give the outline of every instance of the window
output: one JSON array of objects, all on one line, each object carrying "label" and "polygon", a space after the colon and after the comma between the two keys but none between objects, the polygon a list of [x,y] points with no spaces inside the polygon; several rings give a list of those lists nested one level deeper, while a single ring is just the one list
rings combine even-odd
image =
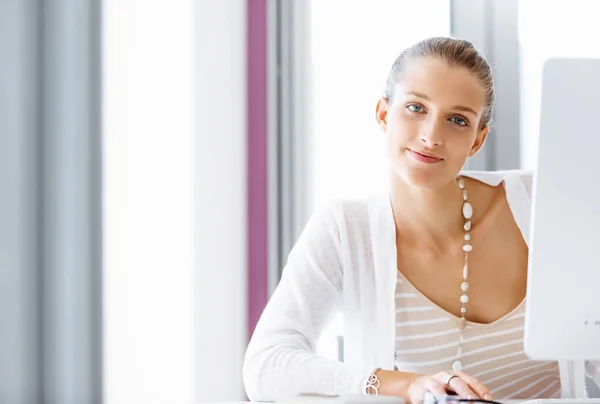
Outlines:
[{"label": "window", "polygon": [[597,45],[597,39],[600,35],[600,25],[596,19],[600,10],[600,3],[583,0],[578,0],[570,2],[550,2],[538,0],[520,0],[519,5],[519,38],[521,53],[521,168],[533,169],[537,166],[537,147],[539,136],[539,126],[541,102],[542,76],[544,62],[549,58],[559,57],[600,58],[600,49]]}]

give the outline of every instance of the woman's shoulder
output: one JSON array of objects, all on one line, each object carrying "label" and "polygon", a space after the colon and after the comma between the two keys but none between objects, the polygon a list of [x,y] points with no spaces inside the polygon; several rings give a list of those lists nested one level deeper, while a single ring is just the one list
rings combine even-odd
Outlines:
[{"label": "woman's shoulder", "polygon": [[512,179],[516,178],[530,182],[533,177],[533,170],[523,169],[515,169],[511,170],[483,171],[469,170],[461,171],[461,175],[473,178],[493,186],[499,185],[499,184],[508,179]]},{"label": "woman's shoulder", "polygon": [[383,193],[372,193],[354,197],[344,197],[331,199],[317,207],[313,214],[313,220],[326,221],[332,224],[335,223],[337,227],[350,231],[360,228],[368,228],[374,217],[386,212],[390,209],[389,194]]},{"label": "woman's shoulder", "polygon": [[492,186],[497,186],[503,183],[511,182],[512,183],[516,182],[523,185],[530,199],[531,198],[534,174],[534,170],[522,169],[515,169],[513,170],[483,171],[472,171],[466,170],[461,172],[461,175],[472,178]]}]

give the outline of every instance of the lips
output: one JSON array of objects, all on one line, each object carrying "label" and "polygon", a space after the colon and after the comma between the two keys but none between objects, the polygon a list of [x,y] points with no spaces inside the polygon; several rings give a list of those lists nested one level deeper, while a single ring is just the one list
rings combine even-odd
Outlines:
[{"label": "lips", "polygon": [[418,161],[425,163],[432,164],[440,162],[443,160],[442,158],[434,155],[419,151],[412,150],[407,148],[407,150],[412,157]]}]

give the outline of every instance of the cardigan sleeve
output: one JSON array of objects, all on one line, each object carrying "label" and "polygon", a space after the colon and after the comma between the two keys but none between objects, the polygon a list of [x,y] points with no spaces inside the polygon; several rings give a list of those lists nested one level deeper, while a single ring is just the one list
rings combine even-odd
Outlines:
[{"label": "cardigan sleeve", "polygon": [[316,342],[324,328],[329,324],[342,303],[342,291],[343,277],[340,261],[340,237],[336,205],[331,204],[313,214],[290,254],[282,273],[282,278],[259,320],[245,354],[243,376],[247,395],[253,401],[273,401],[304,393],[333,394],[356,394],[363,391],[372,368],[353,366],[315,355]]}]

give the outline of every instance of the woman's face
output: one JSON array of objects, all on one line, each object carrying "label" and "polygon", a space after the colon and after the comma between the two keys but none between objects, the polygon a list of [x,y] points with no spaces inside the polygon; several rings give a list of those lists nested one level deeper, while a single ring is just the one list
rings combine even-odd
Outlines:
[{"label": "woman's face", "polygon": [[482,146],[489,129],[480,129],[480,121],[484,111],[485,96],[483,87],[477,78],[464,68],[450,67],[444,62],[431,58],[419,58],[408,62],[395,89],[393,100],[391,104],[384,98],[380,99],[377,106],[377,119],[387,138],[388,158],[395,173],[408,183],[423,190],[439,189],[454,179],[462,168],[467,158],[474,155]]}]

